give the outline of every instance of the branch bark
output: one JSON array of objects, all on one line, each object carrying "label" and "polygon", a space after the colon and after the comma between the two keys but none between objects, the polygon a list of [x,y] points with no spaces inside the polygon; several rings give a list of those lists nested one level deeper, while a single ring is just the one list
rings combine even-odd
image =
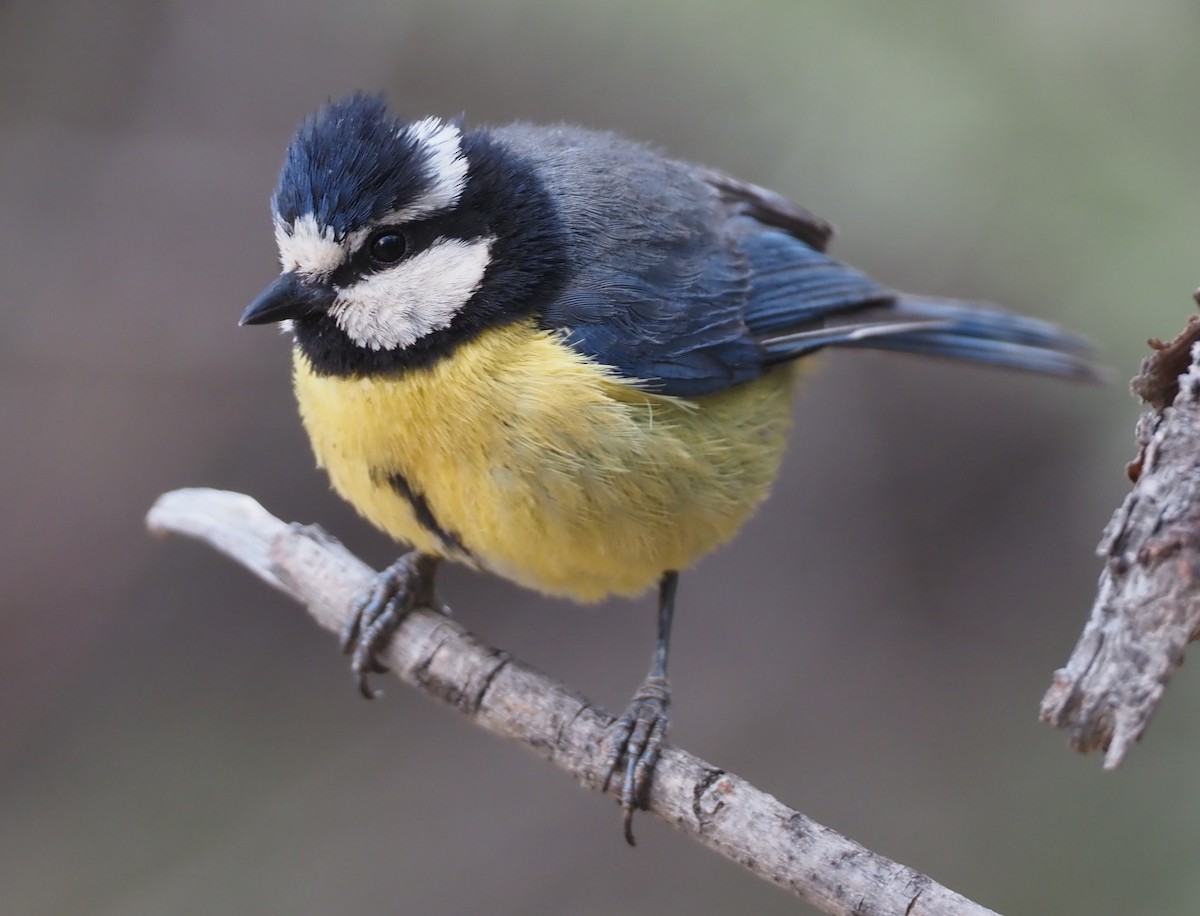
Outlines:
[{"label": "branch bark", "polygon": [[[876,854],[786,806],[739,777],[675,747],[666,746],[658,763],[649,799],[649,810],[719,853],[828,914],[864,916],[982,916],[994,913],[909,868]],[[517,741],[568,772],[589,789],[602,789],[607,732],[614,718],[580,695],[486,644],[441,614],[421,608],[406,618],[383,657],[393,675],[457,709],[486,730]],[[178,533],[200,539],[244,565],[263,580],[302,603],[322,627],[339,632],[355,596],[368,585],[374,572],[318,527],[284,524],[246,495],[215,490],[189,489],[164,494],[150,511],[146,523],[156,533]]]},{"label": "branch bark", "polygon": [[1042,721],[1068,730],[1071,746],[1081,752],[1105,749],[1104,768],[1115,769],[1144,733],[1187,646],[1200,632],[1200,344],[1200,316],[1193,316],[1186,330],[1169,344],[1151,340],[1155,353],[1146,360],[1131,387],[1153,409],[1141,417],[1136,428],[1140,453],[1127,469],[1134,486],[1107,526],[1097,552],[1106,560],[1089,620],[1067,664],[1056,672],[1040,707]]}]

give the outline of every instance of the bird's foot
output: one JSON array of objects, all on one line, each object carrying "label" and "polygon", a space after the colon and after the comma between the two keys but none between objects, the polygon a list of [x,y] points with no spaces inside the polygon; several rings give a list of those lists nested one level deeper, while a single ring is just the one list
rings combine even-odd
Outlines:
[{"label": "bird's foot", "polygon": [[388,668],[379,661],[378,655],[386,646],[406,616],[415,608],[425,606],[449,613],[437,600],[433,588],[433,575],[438,559],[412,550],[377,575],[372,584],[354,601],[351,614],[342,630],[340,640],[342,652],[351,656],[351,666],[359,691],[370,700],[380,695],[368,682],[369,674],[386,672]]},{"label": "bird's foot", "polygon": [[624,761],[620,800],[623,813],[624,835],[629,845],[636,845],[632,830],[632,819],[635,808],[645,809],[654,770],[668,729],[670,689],[666,678],[651,676],[646,679],[631,701],[625,712],[614,724],[606,765],[604,788],[606,792]]}]

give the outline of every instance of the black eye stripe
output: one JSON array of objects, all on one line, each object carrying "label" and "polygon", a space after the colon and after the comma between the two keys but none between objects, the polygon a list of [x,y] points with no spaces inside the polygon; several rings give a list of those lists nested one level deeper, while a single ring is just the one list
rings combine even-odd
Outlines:
[{"label": "black eye stripe", "polygon": [[[334,285],[344,288],[366,276],[393,268],[427,250],[439,241],[450,239],[469,241],[489,235],[489,224],[481,211],[456,209],[420,220],[394,226],[382,225],[375,228],[358,249],[352,252],[348,261],[334,271],[331,278]],[[392,263],[377,263],[372,255],[372,243],[390,230],[405,240],[404,254]]]},{"label": "black eye stripe", "polygon": [[444,239],[456,239],[468,241],[488,234],[487,222],[482,213],[472,210],[460,210],[456,209],[421,220],[406,224],[402,228],[408,240],[410,252],[424,251],[438,241]]}]

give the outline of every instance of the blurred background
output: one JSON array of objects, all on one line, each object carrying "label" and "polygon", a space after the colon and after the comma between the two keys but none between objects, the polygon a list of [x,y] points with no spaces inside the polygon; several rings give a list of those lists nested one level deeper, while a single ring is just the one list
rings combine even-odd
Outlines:
[{"label": "blurred background", "polygon": [[[1110,775],[1037,720],[1037,702],[1083,626],[1099,569],[1093,545],[1124,492],[1137,406],[1125,389],[1151,337],[1182,329],[1200,273],[1198,6],[1190,2],[911,2],[400,0],[362,2],[9,0],[0,6],[0,402],[5,548],[0,558],[0,886],[6,914],[377,913],[796,913],[796,901],[643,816],[636,852],[623,845],[615,805],[393,682],[380,702],[362,702],[331,636],[247,574],[194,542],[151,540],[141,519],[160,491],[192,484],[243,490],[286,519],[320,522],[377,566],[396,552],[335,498],[314,465],[291,400],[287,341],[266,329],[235,327],[242,308],[277,273],[267,202],[290,131],[317,104],[351,90],[384,88],[399,111],[488,121],[564,119],[622,131],[784,192],[838,225],[834,254],[910,291],[984,299],[1059,322],[1095,339],[1116,382],[1094,389],[889,355],[836,353],[798,401],[792,449],[773,499],[738,539],[683,578],[673,654],[673,740],[844,833],[1003,913],[1194,914],[1200,907],[1200,677],[1181,671],[1144,744]],[[653,635],[652,598],[583,609],[523,592],[495,579],[450,569],[441,591],[471,630],[618,710],[644,674]]]}]

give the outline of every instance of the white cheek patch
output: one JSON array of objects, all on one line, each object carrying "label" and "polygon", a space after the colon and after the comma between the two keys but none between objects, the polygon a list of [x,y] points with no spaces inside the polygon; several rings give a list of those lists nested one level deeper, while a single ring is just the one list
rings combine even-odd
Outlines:
[{"label": "white cheek patch", "polygon": [[283,271],[295,271],[310,277],[327,275],[344,261],[347,253],[345,248],[335,240],[332,228],[320,229],[313,213],[307,213],[298,217],[291,225],[280,219],[275,220],[275,235]]},{"label": "white cheek patch", "polygon": [[407,347],[431,332],[447,327],[479,288],[490,259],[491,237],[473,240],[441,239],[427,249],[390,268],[363,278],[350,287],[338,290],[338,297],[330,312],[338,325],[357,345],[374,350],[392,350]]}]

